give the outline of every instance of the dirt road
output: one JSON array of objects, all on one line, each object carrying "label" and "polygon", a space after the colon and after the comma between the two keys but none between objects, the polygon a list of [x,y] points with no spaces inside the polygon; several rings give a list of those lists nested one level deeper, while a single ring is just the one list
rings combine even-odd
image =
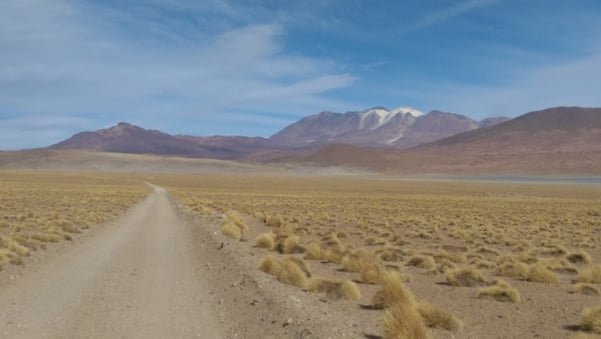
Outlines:
[{"label": "dirt road", "polygon": [[38,265],[37,269],[3,285],[0,290],[0,338],[220,338],[224,336],[206,300],[210,289],[201,277],[202,258],[196,255],[191,238],[186,235],[186,225],[180,221],[169,202],[165,190],[156,187],[155,192],[113,224],[97,232],[93,237],[77,242],[55,257]]}]

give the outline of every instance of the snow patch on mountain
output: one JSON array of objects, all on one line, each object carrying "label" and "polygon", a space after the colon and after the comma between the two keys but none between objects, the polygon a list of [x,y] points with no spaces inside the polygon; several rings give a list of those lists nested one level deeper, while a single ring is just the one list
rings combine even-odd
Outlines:
[{"label": "snow patch on mountain", "polygon": [[362,112],[358,113],[360,117],[359,129],[375,129],[381,127],[387,123],[396,116],[400,114],[403,115],[410,114],[416,117],[423,115],[423,113],[413,108],[404,106],[398,108],[391,111],[381,107],[372,108]]}]

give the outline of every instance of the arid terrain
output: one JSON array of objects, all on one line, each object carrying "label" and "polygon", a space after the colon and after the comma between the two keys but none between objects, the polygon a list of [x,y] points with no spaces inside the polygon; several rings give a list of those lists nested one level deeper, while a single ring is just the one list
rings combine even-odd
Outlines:
[{"label": "arid terrain", "polygon": [[[395,338],[390,332],[402,326],[389,319],[412,319],[407,326],[420,325],[425,337],[444,338],[594,338],[596,315],[583,315],[585,309],[599,306],[600,273],[601,187],[597,185],[535,184],[467,182],[460,179],[431,181],[364,175],[302,175],[296,172],[173,174],[159,173],[117,174],[90,172],[2,172],[0,176],[3,194],[0,290],[0,334],[12,338],[112,337],[301,338]],[[104,207],[120,205],[116,213],[106,214]],[[67,211],[55,222],[54,213]]]}]

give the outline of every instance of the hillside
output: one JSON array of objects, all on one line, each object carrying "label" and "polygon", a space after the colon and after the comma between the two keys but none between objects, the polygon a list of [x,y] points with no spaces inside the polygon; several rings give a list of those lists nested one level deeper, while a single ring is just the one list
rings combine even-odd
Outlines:
[{"label": "hillside", "polygon": [[331,165],[355,167],[393,173],[430,174],[452,173],[501,174],[550,174],[601,175],[601,109],[597,108],[560,107],[528,113],[514,119],[492,127],[483,128],[463,133],[416,147],[409,150],[394,150],[374,149],[341,145],[329,146],[299,161],[318,165],[327,166]]}]

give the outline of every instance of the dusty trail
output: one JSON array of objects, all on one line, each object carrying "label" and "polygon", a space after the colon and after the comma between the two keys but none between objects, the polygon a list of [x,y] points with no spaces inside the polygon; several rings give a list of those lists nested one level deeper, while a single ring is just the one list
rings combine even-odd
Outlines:
[{"label": "dusty trail", "polygon": [[91,238],[76,243],[32,272],[0,286],[0,337],[11,338],[223,338],[224,334],[213,314],[209,299],[210,287],[200,274],[203,261],[194,248],[193,239],[187,235],[186,225],[177,217],[163,189],[155,187],[155,192],[116,222],[99,231]]}]

